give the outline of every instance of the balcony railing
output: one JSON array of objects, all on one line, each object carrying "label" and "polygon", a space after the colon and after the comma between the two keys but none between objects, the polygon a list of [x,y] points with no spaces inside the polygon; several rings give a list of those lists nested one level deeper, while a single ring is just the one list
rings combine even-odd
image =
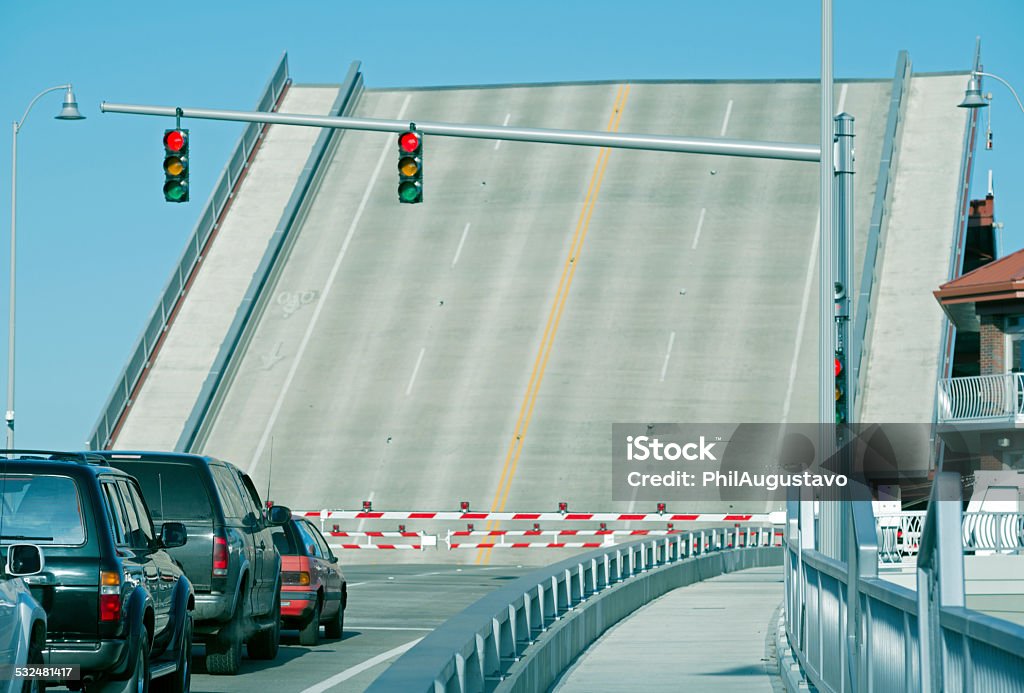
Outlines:
[{"label": "balcony railing", "polygon": [[[1024,554],[1024,513],[1014,512],[964,512],[962,516],[962,541],[965,552],[972,554],[980,552],[989,553]],[[919,552],[926,511],[904,511],[899,513],[876,516],[879,565],[896,564],[914,560]]]},{"label": "balcony railing", "polygon": [[1024,419],[1024,373],[1007,373],[1003,374],[949,378],[941,379],[938,383],[938,417],[940,422],[979,420],[1009,420]]}]

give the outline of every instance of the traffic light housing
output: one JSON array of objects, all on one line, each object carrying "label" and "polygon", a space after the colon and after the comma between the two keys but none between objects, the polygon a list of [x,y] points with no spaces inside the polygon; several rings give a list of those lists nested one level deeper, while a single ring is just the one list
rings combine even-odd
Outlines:
[{"label": "traffic light housing", "polygon": [[847,410],[846,391],[847,389],[846,376],[842,352],[836,352],[834,368],[835,374],[835,424],[843,424],[847,422],[847,418],[846,414]]},{"label": "traffic light housing", "polygon": [[166,130],[163,137],[164,153],[163,167],[165,176],[165,181],[163,189],[165,200],[169,202],[181,203],[189,201],[189,133],[187,129],[175,128]]},{"label": "traffic light housing", "polygon": [[398,136],[399,159],[398,164],[399,180],[397,192],[400,203],[411,204],[423,202],[422,180],[423,160],[423,134],[411,126],[409,130],[403,132]]}]

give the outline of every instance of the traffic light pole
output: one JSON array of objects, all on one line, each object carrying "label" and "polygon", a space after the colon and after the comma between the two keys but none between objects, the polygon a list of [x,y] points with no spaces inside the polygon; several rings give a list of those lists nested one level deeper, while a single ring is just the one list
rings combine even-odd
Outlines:
[{"label": "traffic light pole", "polygon": [[854,118],[845,112],[835,116],[837,149],[835,180],[836,190],[836,203],[835,216],[836,222],[834,255],[836,259],[834,270],[835,292],[835,344],[836,356],[843,365],[836,383],[840,390],[839,404],[836,409],[837,423],[853,423],[853,392],[855,384],[849,380],[850,367],[855,361],[857,345],[852,344],[849,338],[853,288],[849,283],[853,273],[853,181],[854,167],[853,154]]},{"label": "traffic light pole", "polygon": [[[595,131],[534,128],[422,121],[415,120],[416,130],[426,135],[628,149],[817,162],[820,158],[820,146],[806,144],[754,141],[719,138],[700,138],[645,134],[632,134]],[[101,112],[258,123],[400,133],[410,129],[410,121],[332,116],[186,108],[109,103],[102,102]]]}]

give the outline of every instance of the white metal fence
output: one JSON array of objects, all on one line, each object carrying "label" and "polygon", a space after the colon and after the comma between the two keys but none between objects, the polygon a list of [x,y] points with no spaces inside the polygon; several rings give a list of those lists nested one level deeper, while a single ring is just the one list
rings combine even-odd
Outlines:
[{"label": "white metal fence", "polygon": [[994,419],[1008,419],[1024,415],[1024,373],[1007,373],[992,375],[946,378],[938,380],[938,402],[937,413],[940,422]]},{"label": "white metal fence", "polygon": [[[812,502],[790,500],[785,553],[785,634],[788,645],[779,656],[784,663],[790,655],[798,661],[802,672],[817,690],[830,693],[861,691],[1024,691],[1024,626],[965,608],[963,549],[964,523],[961,511],[959,475],[941,472],[936,476],[928,511],[922,522],[918,544],[916,592],[878,577],[879,540],[870,500],[842,501],[844,561],[834,559],[815,550]],[[1003,529],[1020,521],[1016,513],[988,513],[968,522],[976,539],[975,548],[986,546],[986,527],[998,529],[991,538],[1005,539]]]}]

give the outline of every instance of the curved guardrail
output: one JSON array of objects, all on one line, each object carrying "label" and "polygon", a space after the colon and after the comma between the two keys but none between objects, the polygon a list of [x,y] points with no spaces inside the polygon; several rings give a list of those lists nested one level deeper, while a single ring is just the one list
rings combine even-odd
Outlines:
[{"label": "curved guardrail", "polygon": [[756,566],[781,565],[781,549],[771,546],[775,530],[764,528],[722,528],[691,532],[655,540],[645,540],[590,552],[535,571],[488,595],[441,625],[401,657],[368,687],[368,693],[417,692],[490,693],[494,691],[545,691],[571,662],[610,627],[642,605],[672,589],[727,572]]}]

